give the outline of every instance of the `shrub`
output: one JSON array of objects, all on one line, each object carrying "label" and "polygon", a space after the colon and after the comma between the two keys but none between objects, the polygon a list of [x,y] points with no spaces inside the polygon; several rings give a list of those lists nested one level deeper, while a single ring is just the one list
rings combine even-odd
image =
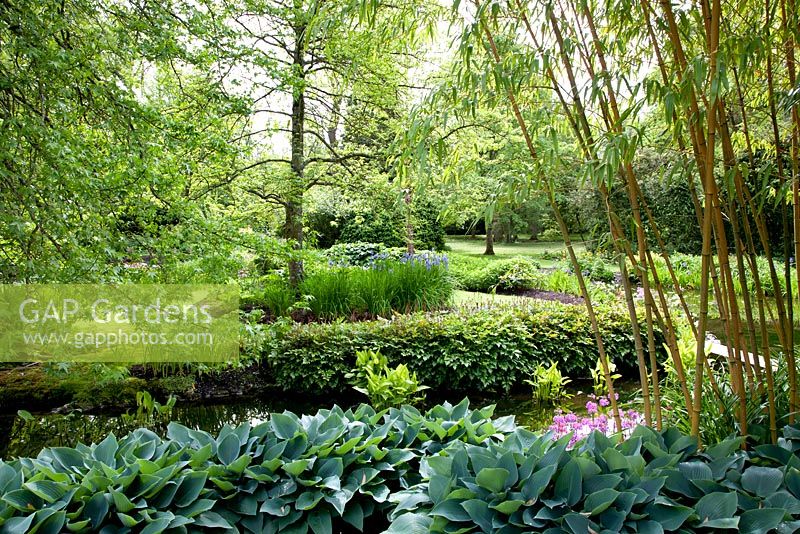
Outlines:
[{"label": "shrub", "polygon": [[351,243],[341,243],[334,245],[323,252],[331,264],[341,266],[367,266],[377,256],[388,252],[389,248],[381,243],[353,242]]},{"label": "shrub", "polygon": [[468,262],[466,266],[454,271],[454,275],[460,286],[465,290],[474,291],[490,292],[496,289],[510,291],[529,289],[535,287],[542,276],[539,271],[539,264],[532,259],[521,257],[485,262],[480,266],[476,263]]},{"label": "shrub", "polygon": [[[407,225],[408,221],[406,205],[398,200],[393,194],[379,198],[373,198],[367,205],[352,209],[341,218],[339,225],[341,229],[338,242],[342,243],[355,242],[364,242],[381,243],[388,247],[405,247],[407,240]],[[439,220],[439,208],[435,202],[421,197],[415,197],[411,206],[411,219],[415,247],[421,249],[443,250],[445,244],[445,231]]]},{"label": "shrub", "polygon": [[563,241],[563,237],[559,229],[552,228],[548,228],[536,236],[539,241],[552,242],[558,242]]},{"label": "shrub", "polygon": [[[430,314],[418,313],[394,317],[390,320],[321,324],[275,324],[265,342],[262,360],[281,387],[287,390],[322,393],[345,390],[349,387],[345,376],[355,365],[355,353],[365,350],[381,351],[391,365],[404,364],[425,384],[438,391],[506,391],[523,384],[539,363],[558,361],[563,372],[572,376],[587,376],[598,357],[594,338],[585,308],[577,306],[536,301],[527,306],[459,309],[451,312]],[[628,315],[623,308],[599,305],[597,311],[606,349],[624,373],[636,370],[636,356]],[[659,332],[659,348],[664,337]]]}]

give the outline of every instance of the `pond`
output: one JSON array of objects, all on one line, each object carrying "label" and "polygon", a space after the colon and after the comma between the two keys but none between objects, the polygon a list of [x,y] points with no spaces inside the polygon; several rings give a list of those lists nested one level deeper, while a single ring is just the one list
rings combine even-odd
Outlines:
[{"label": "pond", "polygon": [[[215,434],[226,424],[235,426],[243,422],[257,424],[268,419],[268,413],[288,410],[298,414],[315,412],[320,408],[332,406],[333,400],[305,400],[292,397],[286,397],[213,404],[179,404],[174,407],[170,415],[138,420],[134,417],[125,417],[118,413],[84,413],[77,411],[66,414],[34,414],[32,419],[26,420],[14,414],[0,414],[0,458],[36,456],[43,447],[54,446],[74,446],[78,443],[88,444],[101,441],[110,431],[121,437],[139,426],[146,426],[163,435],[170,420]],[[545,404],[536,404],[529,394],[522,394],[493,398],[473,397],[471,405],[475,408],[496,404],[495,416],[515,415],[517,423],[533,430],[545,430],[551,423],[556,406]],[[581,414],[586,414],[587,394],[574,388],[571,399],[560,404],[561,409]],[[626,382],[619,385],[623,399],[630,399],[635,394],[636,384]],[[361,399],[339,399],[340,406],[356,406]],[[435,404],[446,399],[431,399],[428,404]],[[457,403],[462,398],[449,398],[450,402]],[[591,391],[591,384],[587,384],[585,391]]]}]

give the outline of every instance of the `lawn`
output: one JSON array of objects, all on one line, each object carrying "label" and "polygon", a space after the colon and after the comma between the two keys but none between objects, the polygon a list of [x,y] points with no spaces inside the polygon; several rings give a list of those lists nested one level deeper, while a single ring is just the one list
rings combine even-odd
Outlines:
[{"label": "lawn", "polygon": [[[552,256],[560,257],[567,250],[563,242],[531,241],[527,239],[522,239],[514,243],[496,242],[494,246],[495,256],[484,256],[485,242],[481,235],[473,239],[467,236],[448,236],[446,243],[452,253],[484,258],[488,260],[497,259],[503,259],[518,256],[525,256],[533,258],[543,267],[554,267],[559,260],[553,260]],[[585,251],[585,246],[578,235],[573,243],[576,253],[581,253]]]}]

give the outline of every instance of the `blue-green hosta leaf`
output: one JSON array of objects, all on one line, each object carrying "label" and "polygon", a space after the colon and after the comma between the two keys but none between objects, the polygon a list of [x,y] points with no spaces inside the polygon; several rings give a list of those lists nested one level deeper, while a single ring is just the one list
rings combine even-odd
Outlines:
[{"label": "blue-green hosta leaf", "polygon": [[462,505],[462,501],[452,499],[448,499],[434,506],[429,514],[434,517],[439,516],[443,517],[451,521],[458,522],[470,521],[470,516],[467,510]]},{"label": "blue-green hosta leaf", "polygon": [[257,514],[258,510],[258,501],[254,495],[240,495],[231,500],[228,506],[230,510],[242,516],[253,516]]},{"label": "blue-green hosta leaf", "polygon": [[230,464],[239,457],[240,447],[239,438],[234,434],[228,434],[218,443],[217,450],[217,456],[224,465],[228,465]]},{"label": "blue-green hosta leaf", "polygon": [[763,508],[745,511],[741,516],[739,523],[739,532],[742,534],[760,534],[768,532],[776,528],[781,521],[783,521],[786,511],[780,508]]},{"label": "blue-green hosta leaf", "polygon": [[25,483],[23,486],[39,497],[46,503],[53,503],[61,498],[67,492],[65,485],[47,480],[41,480]]},{"label": "blue-green hosta leaf", "polygon": [[341,515],[343,515],[347,504],[353,496],[353,492],[346,490],[338,490],[340,491],[335,491],[331,494],[324,497],[325,501],[331,504],[337,512]]},{"label": "blue-green hosta leaf", "polygon": [[215,500],[209,499],[199,499],[184,507],[179,507],[176,512],[183,516],[190,518],[212,509],[216,502]]},{"label": "blue-green hosta leaf", "polygon": [[299,422],[294,418],[288,415],[275,413],[277,414],[271,414],[270,423],[275,434],[278,438],[287,440],[292,438],[301,429]]},{"label": "blue-green hosta leaf", "polygon": [[604,512],[617,498],[621,494],[617,491],[610,488],[606,488],[588,495],[584,503],[584,511],[593,516]]},{"label": "blue-green hosta leaf", "polygon": [[783,480],[784,475],[780,469],[756,466],[751,466],[744,471],[741,478],[742,488],[751,493],[763,498],[767,497],[776,491],[780,486]]},{"label": "blue-green hosta leaf", "polygon": [[101,525],[109,511],[109,504],[106,493],[95,493],[89,500],[86,505],[84,511],[85,515],[91,520],[91,524],[93,528],[97,528]]},{"label": "blue-green hosta leaf", "polygon": [[478,472],[475,480],[478,485],[493,493],[498,493],[502,491],[506,488],[506,484],[510,476],[509,470],[502,468],[484,468]]},{"label": "blue-green hosta leaf", "polygon": [[360,503],[355,502],[348,507],[342,515],[344,521],[356,528],[359,532],[363,532],[363,526],[365,514],[363,509]]},{"label": "blue-green hosta leaf", "polygon": [[36,514],[32,513],[26,516],[17,516],[7,519],[0,527],[0,533],[5,534],[25,534],[29,531],[34,519],[35,515]]},{"label": "blue-green hosta leaf", "polygon": [[569,530],[572,534],[584,534],[590,532],[589,519],[585,515],[576,513],[569,513],[564,516],[564,520],[566,523]]},{"label": "blue-green hosta leaf", "polygon": [[506,515],[510,515],[517,511],[525,502],[521,500],[507,500],[498,504],[490,506],[491,508],[497,510],[497,511]]},{"label": "blue-green hosta leaf", "polygon": [[582,478],[580,468],[576,461],[570,460],[564,467],[556,480],[554,492],[555,497],[562,499],[566,502],[569,507],[573,506],[582,498]]},{"label": "blue-green hosta leaf", "polygon": [[282,517],[286,516],[290,513],[291,509],[289,501],[279,497],[274,498],[270,498],[264,501],[261,506],[259,511],[278,517]]},{"label": "blue-green hosta leaf", "polygon": [[7,493],[2,496],[2,501],[14,508],[20,511],[27,512],[33,512],[41,508],[43,502],[41,498],[28,489],[19,489]]},{"label": "blue-green hosta leaf", "polygon": [[197,500],[203,489],[207,480],[207,473],[203,471],[188,472],[180,481],[180,484],[175,494],[174,501],[177,506],[182,507],[188,506]]},{"label": "blue-green hosta leaf", "polygon": [[655,521],[649,520],[640,520],[635,523],[638,534],[664,534],[664,527],[659,523]]},{"label": "blue-green hosta leaf", "polygon": [[679,529],[689,517],[693,515],[694,511],[692,508],[680,505],[670,505],[659,503],[651,503],[644,509],[650,519],[661,524],[665,531],[671,531]]},{"label": "blue-green hosta leaf", "polygon": [[315,534],[332,534],[333,531],[332,526],[332,522],[329,510],[316,510],[310,514],[308,518],[308,524],[313,532]]},{"label": "blue-green hosta leaf", "polygon": [[728,493],[716,492],[704,496],[695,504],[695,511],[699,517],[700,524],[703,524],[711,520],[730,518],[734,516],[737,508],[737,499],[736,494],[732,492]]},{"label": "blue-green hosta leaf", "polygon": [[384,534],[427,534],[433,522],[431,518],[422,514],[407,513],[400,516],[394,520]]},{"label": "blue-green hosta leaf", "polygon": [[796,515],[800,514],[800,500],[797,499],[788,492],[784,490],[779,490],[765,499],[764,502],[765,507],[770,508],[780,508],[792,515]]},{"label": "blue-green hosta leaf", "polygon": [[485,532],[493,532],[493,519],[494,515],[484,500],[472,499],[461,503],[461,506],[466,510],[469,515],[471,520],[481,528]]},{"label": "blue-green hosta leaf", "polygon": [[85,459],[81,454],[74,449],[66,447],[54,447],[49,450],[55,460],[67,471],[73,471],[78,468],[83,468]]},{"label": "blue-green hosta leaf", "polygon": [[[55,512],[49,514],[33,526],[32,532],[34,531],[40,534],[58,534],[62,529],[66,521],[66,512],[62,510]],[[49,511],[47,508],[37,513],[37,519],[42,512]]]},{"label": "blue-green hosta leaf", "polygon": [[0,494],[6,493],[20,488],[22,483],[22,473],[9,465],[0,461]]},{"label": "blue-green hosta leaf", "polygon": [[100,443],[96,446],[92,452],[93,458],[110,467],[116,467],[115,455],[118,448],[118,443],[113,433],[111,433]]},{"label": "blue-green hosta leaf", "polygon": [[694,461],[690,462],[678,463],[678,468],[681,475],[688,480],[692,481],[701,480],[711,480],[713,476],[711,468],[705,463],[698,461]]},{"label": "blue-green hosta leaf", "polygon": [[196,517],[194,525],[211,529],[212,528],[232,529],[233,527],[226,519],[216,512],[210,511],[202,513]]},{"label": "blue-green hosta leaf", "polygon": [[312,509],[321,501],[324,496],[322,492],[318,491],[308,491],[301,494],[297,499],[295,504],[296,509],[301,510],[308,510]]},{"label": "blue-green hosta leaf", "polygon": [[540,469],[531,475],[522,485],[522,492],[524,497],[529,501],[537,499],[548,486],[557,468],[557,465],[551,464]]}]

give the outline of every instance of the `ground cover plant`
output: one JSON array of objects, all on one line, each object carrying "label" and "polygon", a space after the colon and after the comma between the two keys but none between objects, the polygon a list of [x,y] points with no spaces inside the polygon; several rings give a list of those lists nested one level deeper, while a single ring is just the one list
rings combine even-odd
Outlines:
[{"label": "ground cover plant", "polygon": [[37,457],[0,461],[0,526],[4,531],[87,532],[93,530],[198,531],[233,528],[246,532],[299,532],[330,533],[346,528],[362,532],[448,532],[458,528],[468,532],[522,532],[534,529],[546,532],[686,532],[731,529],[754,534],[797,529],[800,512],[800,429],[786,426],[781,442],[741,451],[739,439],[730,439],[701,451],[696,440],[673,429],[660,432],[637,426],[622,443],[596,431],[570,447],[570,437],[539,436],[515,425],[512,418],[492,419],[492,407],[472,411],[465,400],[455,406],[445,403],[422,413],[408,406],[377,412],[365,404],[348,411],[337,407],[300,417],[290,412],[276,413],[263,423],[224,427],[217,436],[171,423],[164,438],[143,428],[119,439],[112,434],[97,444],[44,449]]}]

